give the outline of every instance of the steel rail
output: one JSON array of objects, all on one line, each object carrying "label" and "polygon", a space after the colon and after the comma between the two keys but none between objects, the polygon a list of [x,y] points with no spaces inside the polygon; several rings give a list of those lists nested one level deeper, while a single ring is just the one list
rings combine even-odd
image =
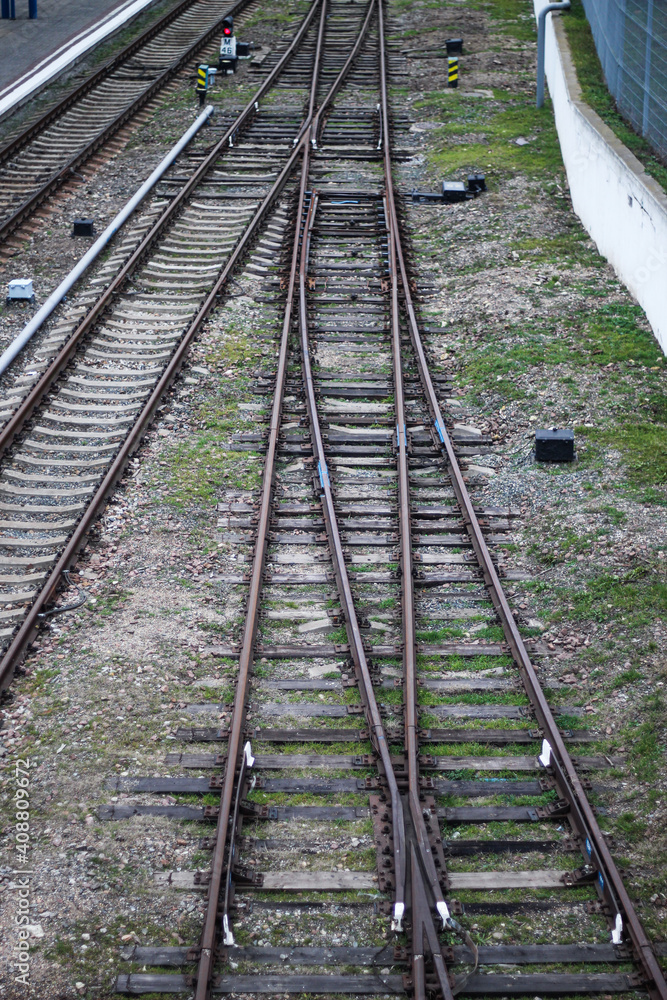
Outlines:
[{"label": "steel rail", "polygon": [[[291,155],[230,256],[219,277],[184,334],[173,355],[115,458],[20,628],[0,661],[0,692],[10,683],[14,669],[36,632],[40,614],[55,594],[61,582],[63,572],[71,568],[92,526],[110,493],[122,475],[129,458],[138,447],[164,392],[168,389],[183,363],[191,342],[219,296],[232,271],[292,173],[300,152],[297,148]],[[144,240],[92,310],[52,363],[0,435],[0,457],[4,454],[12,439],[23,427],[53,383],[72,358],[84,333],[89,329],[95,319],[107,308],[111,298],[110,292],[118,288],[141,258],[155,236],[159,234],[174,213],[172,203]],[[211,166],[224,144],[238,127],[236,122],[216,145],[186,187],[192,191],[194,177],[202,178],[204,165]],[[315,0],[285,57],[291,56],[308,29],[321,0]],[[273,80],[280,63],[241,114],[237,122],[254,108],[257,95],[264,92],[269,79]],[[173,202],[184,202],[184,188]]]},{"label": "steel rail", "polygon": [[[293,152],[290,162],[302,155],[302,164],[290,272],[281,336],[268,442],[262,481],[261,496],[249,590],[229,732],[226,765],[221,791],[206,910],[200,943],[200,951],[196,976],[195,1000],[209,1000],[220,921],[225,935],[225,943],[233,943],[227,909],[220,915],[219,910],[223,876],[226,882],[223,905],[228,906],[233,854],[231,838],[235,835],[235,829],[230,830],[231,809],[235,791],[238,787],[236,771],[243,737],[250,676],[254,659],[254,652],[274,493],[277,454],[287,367],[303,220],[309,169],[308,144],[304,137]],[[311,84],[307,121],[312,120],[320,71],[328,0],[321,0],[320,21]],[[243,767],[238,779],[243,778]]]},{"label": "steel rail", "polygon": [[425,1000],[426,994],[424,951],[430,953],[442,996],[447,1000],[453,1000],[452,988],[435,927],[424,882],[428,884],[435,908],[445,928],[454,927],[442,890],[426,828],[420,796],[419,754],[418,739],[419,717],[417,689],[416,618],[414,603],[412,533],[410,510],[410,492],[404,385],[402,363],[397,245],[399,236],[391,206],[393,202],[391,152],[383,7],[379,1],[380,112],[384,140],[382,144],[386,195],[385,212],[388,234],[388,257],[391,304],[391,333],[396,425],[396,446],[398,481],[399,559],[401,583],[404,696],[404,738],[408,776],[408,802],[416,844],[412,845],[411,883],[412,905],[412,975],[415,1000]]},{"label": "steel rail", "polygon": [[375,8],[376,0],[370,0],[367,13],[360,30],[359,36],[350,52],[346,61],[337,77],[315,115],[311,128],[310,136],[312,148],[316,148],[321,127],[322,117],[334,100],[337,93],[344,82],[366,36]]},{"label": "steel rail", "polygon": [[[416,356],[421,381],[433,422],[432,431],[434,442],[445,458],[451,481],[472,546],[482,571],[486,587],[499,618],[507,642],[517,665],[533,711],[545,738],[541,760],[545,767],[551,766],[559,794],[570,805],[569,818],[581,841],[582,853],[586,862],[594,865],[598,871],[597,891],[608,906],[613,942],[621,944],[623,932],[627,931],[635,956],[643,971],[648,992],[655,1000],[667,1000],[667,982],[615,864],[549,706],[507,600],[478,519],[439,405],[422,342],[402,247],[390,168],[386,177],[388,205],[410,336]],[[385,138],[388,145],[388,119],[385,119]]]},{"label": "steel rail", "polygon": [[130,255],[121,269],[86,314],[67,342],[42,375],[29,394],[0,431],[0,459],[4,456],[9,446],[78,349],[79,342],[109,307],[114,297],[118,295],[128,279],[143,261],[150,249],[205,177],[234,135],[256,114],[260,101],[282,72],[301,44],[310,26],[320,0],[315,0],[295,35],[290,45],[269,75],[221,138],[213,147],[192,175],[179,191]]},{"label": "steel rail", "polygon": [[[415,613],[412,571],[413,566],[409,476],[404,388],[401,360],[401,338],[397,264],[394,230],[387,212],[391,308],[391,333],[396,425],[396,444],[398,483],[399,559],[401,586],[404,698],[404,739],[408,776],[408,802],[418,853],[412,844],[411,885],[411,900],[413,985],[415,1000],[426,1000],[424,953],[425,942],[431,955],[443,996],[447,1000],[453,1000],[452,991],[431,913],[423,878],[429,885],[436,909],[445,928],[451,919],[442,891],[426,829],[421,802],[418,751],[418,716]],[[382,113],[386,123],[387,101],[384,61],[381,57]],[[384,171],[391,170],[389,143],[384,143]],[[381,24],[381,54],[384,35]],[[390,135],[385,127],[385,137]]]},{"label": "steel rail", "polygon": [[116,133],[121,127],[159,92],[166,83],[183,68],[202,46],[206,44],[220,29],[224,17],[236,14],[246,6],[249,0],[239,0],[210,27],[204,31],[186,51],[166,68],[145,91],[138,95],[130,105],[124,109],[97,135],[80,151],[48,179],[10,216],[0,224],[0,243],[6,239],[18,226],[86,161]]},{"label": "steel rail", "polygon": [[[450,915],[442,893],[427,834],[419,798],[418,719],[416,645],[416,620],[412,573],[413,565],[408,456],[406,430],[405,396],[401,362],[401,341],[398,279],[394,232],[389,224],[389,264],[391,288],[391,333],[396,422],[396,445],[398,480],[399,559],[401,586],[403,648],[405,750],[408,764],[408,780],[410,811],[418,839],[421,857],[438,912],[445,922]],[[391,152],[385,151],[385,169]]]},{"label": "steel rail", "polygon": [[317,406],[317,401],[310,356],[307,293],[308,259],[309,240],[316,209],[315,196],[309,210],[301,256],[299,275],[299,321],[302,368],[312,444],[321,490],[321,500],[327,536],[352,659],[371,740],[380,760],[381,770],[389,789],[392,811],[395,887],[393,930],[401,932],[406,900],[406,873],[407,863],[404,830],[405,824],[402,802],[381,714],[376,698],[346,565],[331,486]]}]

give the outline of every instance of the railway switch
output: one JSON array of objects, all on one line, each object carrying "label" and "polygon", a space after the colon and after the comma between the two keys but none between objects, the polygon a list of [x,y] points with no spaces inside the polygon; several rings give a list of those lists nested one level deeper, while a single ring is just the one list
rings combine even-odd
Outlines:
[{"label": "railway switch", "polygon": [[431,192],[412,190],[411,195],[413,203],[424,203],[437,202],[451,204],[473,199],[486,190],[485,174],[481,173],[468,175],[467,183],[460,181],[442,181],[441,191]]},{"label": "railway switch", "polygon": [[444,181],[442,184],[442,201],[446,203],[453,203],[465,201],[467,197],[467,190],[464,182],[456,181]]},{"label": "railway switch", "polygon": [[93,230],[94,226],[93,219],[74,219],[73,226],[72,236],[84,236],[93,237]]},{"label": "railway switch", "polygon": [[549,428],[535,430],[535,455],[536,461],[549,462],[572,462],[575,456],[574,445],[574,432],[570,429]]},{"label": "railway switch", "polygon": [[6,299],[7,303],[14,301],[34,301],[34,295],[32,279],[14,279],[8,282],[8,293]]},{"label": "railway switch", "polygon": [[475,196],[487,190],[486,187],[485,175],[481,173],[468,175],[468,191]]}]

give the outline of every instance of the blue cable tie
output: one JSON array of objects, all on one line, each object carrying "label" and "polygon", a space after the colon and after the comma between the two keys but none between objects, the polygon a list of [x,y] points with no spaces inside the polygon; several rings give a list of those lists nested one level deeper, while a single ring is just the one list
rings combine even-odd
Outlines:
[{"label": "blue cable tie", "polygon": [[328,473],[326,465],[322,466],[321,462],[318,461],[318,472],[322,489],[324,489],[324,477],[328,478]]},{"label": "blue cable tie", "polygon": [[444,436],[439,420],[437,420],[434,422],[438,434],[442,444],[446,443],[445,442]]}]

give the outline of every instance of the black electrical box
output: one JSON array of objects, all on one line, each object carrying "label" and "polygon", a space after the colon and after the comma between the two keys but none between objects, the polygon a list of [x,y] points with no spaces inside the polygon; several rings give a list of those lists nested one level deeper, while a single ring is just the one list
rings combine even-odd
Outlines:
[{"label": "black electrical box", "polygon": [[237,41],[236,48],[236,54],[237,58],[248,58],[250,54],[251,43],[247,42],[243,42]]},{"label": "black electrical box", "polygon": [[551,429],[538,429],[535,433],[535,457],[537,461],[546,462],[570,462],[574,460],[574,432],[570,429],[549,428]]},{"label": "black electrical box", "polygon": [[92,219],[74,219],[72,236],[93,236],[93,228],[94,224]]},{"label": "black electrical box", "polygon": [[468,191],[475,195],[480,193],[486,191],[485,175],[481,173],[473,174],[468,176]]},{"label": "black electrical box", "polygon": [[462,38],[452,38],[445,41],[446,47],[447,55],[453,55],[462,54],[463,42]]},{"label": "black electrical box", "polygon": [[454,181],[442,182],[442,200],[447,203],[461,202],[466,200],[467,192],[466,186],[464,182]]}]

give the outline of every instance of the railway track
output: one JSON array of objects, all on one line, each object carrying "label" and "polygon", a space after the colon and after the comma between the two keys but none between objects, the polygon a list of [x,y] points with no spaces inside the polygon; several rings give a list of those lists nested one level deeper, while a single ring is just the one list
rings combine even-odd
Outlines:
[{"label": "railway track", "polygon": [[[285,224],[284,211],[277,204],[297,158],[292,144],[302,122],[299,95],[291,107],[262,110],[259,104],[301,47],[313,57],[313,8],[305,18],[297,35],[247,106],[230,123],[217,126],[221,134],[216,142],[192,146],[186,175],[179,160],[138,223],[139,239],[130,251],[123,241],[102,270],[103,294],[86,291],[71,311],[74,319],[56,326],[51,338],[41,344],[38,368],[16,377],[3,413],[9,418],[0,432],[0,450],[7,455],[0,477],[4,520],[0,544],[5,552],[0,583],[5,608],[2,640],[9,644],[0,671],[4,686],[61,580],[113,486],[139,442],[165,390],[176,375],[189,346],[227,282],[235,266],[260,235],[265,241],[264,254],[272,252],[272,231]],[[254,173],[261,158],[263,175]],[[234,210],[234,222],[229,222],[230,203]]]},{"label": "railway track", "polygon": [[[154,972],[121,974],[119,992],[192,992],[197,1000],[219,993],[413,994],[417,996],[634,993],[666,996],[664,978],[597,824],[579,773],[605,769],[605,758],[585,756],[586,730],[559,730],[553,716],[577,714],[575,709],[548,703],[500,582],[504,571],[493,553],[511,524],[511,510],[475,508],[475,475],[465,475],[466,457],[488,447],[471,428],[455,427],[443,415],[448,384],[432,380],[412,294],[393,187],[383,10],[373,2],[368,6],[368,42],[377,46],[380,115],[372,119],[373,101],[344,95],[345,126],[316,111],[326,35],[322,11],[306,127],[300,129],[301,161],[277,368],[261,374],[258,390],[271,393],[264,429],[240,439],[237,446],[264,450],[265,462],[259,504],[231,503],[219,525],[248,545],[249,574],[225,581],[249,587],[240,644],[214,648],[214,654],[238,660],[232,703],[190,704],[187,715],[224,719],[219,725],[180,727],[175,737],[200,745],[219,744],[221,753],[177,751],[167,762],[205,772],[199,777],[117,778],[114,787],[127,793],[220,793],[217,806],[131,804],[102,808],[101,817],[117,820],[144,813],[215,823],[215,834],[201,841],[212,857],[207,870],[159,875],[159,883],[206,894],[202,936],[186,948],[130,947],[126,959],[154,966],[195,966],[194,975]],[[336,904],[334,893],[371,891],[377,916],[387,914],[397,945],[342,946],[237,946],[233,925],[251,926],[255,909],[315,914],[339,928],[361,899]],[[553,910],[559,931],[573,915],[584,944],[479,946],[470,914],[507,912],[518,921],[539,910]],[[311,181],[320,164],[328,167],[345,128],[354,136],[344,185]],[[373,846],[373,864],[366,869],[330,864],[337,845],[325,826],[344,823],[344,863],[355,846]],[[260,680],[249,721],[252,670],[258,660],[277,661],[273,679]],[[303,849],[326,858],[288,871],[281,851],[298,858]],[[337,628],[345,630],[337,642],[303,642],[304,637]],[[497,904],[492,893],[500,889],[523,891],[526,900]],[[325,805],[284,805],[290,796],[324,796]],[[498,971],[506,964],[540,966],[536,973]],[[348,667],[337,679],[322,676],[343,658]],[[400,605],[400,629],[381,609]],[[235,976],[224,963],[233,958],[244,970]],[[540,834],[534,839],[516,834],[532,825]],[[543,866],[525,868],[529,856],[539,856]],[[372,171],[381,154],[383,182]],[[288,633],[299,622],[300,642]]]},{"label": "railway track", "polygon": [[[133,253],[108,262],[113,279],[0,432],[3,531],[7,649],[0,667],[6,684],[61,582],[198,332],[251,249],[272,306],[282,309],[276,367],[255,374],[258,426],[235,446],[264,454],[260,497],[243,493],[219,506],[223,538],[236,541],[247,572],[218,579],[244,614],[239,643],[212,647],[212,655],[235,664],[229,693],[184,707],[169,777],[114,777],[111,788],[139,801],[99,807],[99,818],[114,822],[145,814],[190,821],[206,834],[199,847],[211,859],[201,869],[159,873],[158,885],[205,896],[201,937],[178,947],[131,945],[122,954],[132,970],[118,975],[117,992],[128,994],[179,992],[203,1000],[213,994],[426,995],[667,995],[664,977],[597,824],[582,774],[599,784],[610,761],[585,752],[591,733],[555,722],[577,714],[555,691],[547,700],[531,657],[541,652],[523,638],[500,581],[517,577],[497,556],[516,513],[474,503],[480,476],[466,464],[492,444],[446,416],[449,382],[432,377],[407,264],[408,249],[393,183],[385,14],[381,3],[339,4],[318,0],[258,94],[211,148],[192,147],[188,168],[178,163],[140,223],[145,232]],[[490,945],[484,919],[512,921],[510,939]],[[172,805],[152,805],[155,793],[189,797]],[[548,942],[536,941],[531,922],[548,921]],[[202,251],[196,267],[182,250],[196,239]],[[254,929],[272,913],[271,944]],[[282,102],[262,108],[262,98],[275,85]],[[231,201],[237,228],[220,227]]]},{"label": "railway track", "polygon": [[0,241],[4,241],[67,181],[181,71],[200,55],[203,48],[217,37],[223,16],[240,14],[248,5],[246,0],[231,5],[220,2],[206,3],[201,0],[183,0],[59,101],[0,147]]}]

